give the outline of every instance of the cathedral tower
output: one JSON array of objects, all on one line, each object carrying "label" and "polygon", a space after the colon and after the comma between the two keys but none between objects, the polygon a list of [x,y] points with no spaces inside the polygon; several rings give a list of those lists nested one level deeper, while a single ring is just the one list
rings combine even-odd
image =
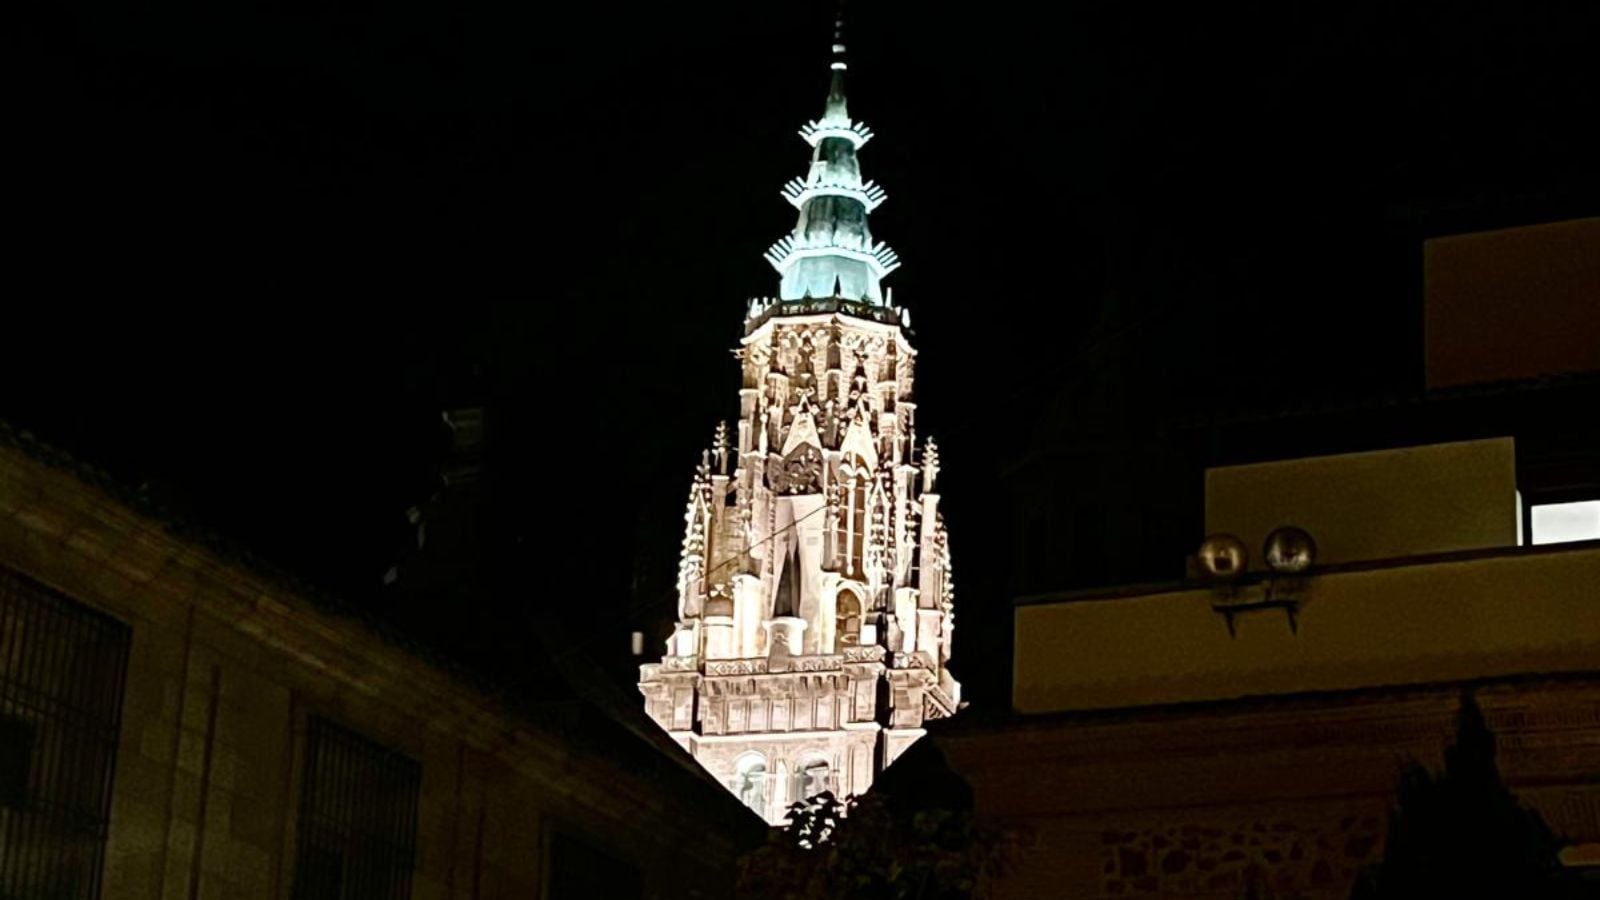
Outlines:
[{"label": "cathedral tower", "polygon": [[830,87],[823,116],[799,131],[813,151],[807,175],[786,184],[782,194],[799,210],[796,227],[765,254],[780,276],[778,297],[751,301],[738,354],[743,372],[738,425],[720,425],[692,480],[678,582],[678,621],[661,661],[640,667],[648,713],[749,806],[774,824],[784,820],[788,804],[827,789],[842,797],[866,791],[879,771],[922,735],[924,720],[951,715],[959,706],[960,687],[948,670],[953,622],[948,539],[936,491],[940,463],[933,440],[918,445],[912,388],[915,360],[904,313],[880,284],[899,264],[894,252],[871,236],[867,219],[886,194],[861,176],[857,155],[873,133],[846,112],[844,47],[836,33]]}]

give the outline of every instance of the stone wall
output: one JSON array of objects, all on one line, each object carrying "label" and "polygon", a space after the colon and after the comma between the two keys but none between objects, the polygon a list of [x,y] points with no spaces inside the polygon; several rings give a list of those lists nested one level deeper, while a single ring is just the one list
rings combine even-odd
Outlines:
[{"label": "stone wall", "polygon": [[788,804],[797,801],[787,782],[806,761],[822,759],[830,766],[830,790],[840,797],[867,792],[878,766],[877,760],[879,731],[875,729],[802,733],[746,734],[729,740],[707,739],[697,736],[690,737],[694,757],[725,785],[734,783],[739,758],[748,753],[759,753],[764,759],[769,777],[766,814],[770,821],[781,821]]},{"label": "stone wall", "polygon": [[1302,896],[1325,893],[1337,896],[1348,889],[1364,866],[1372,862],[1381,846],[1382,819],[1368,810],[1322,817],[1323,821],[1293,820],[1282,816],[1242,819],[1221,825],[1171,824],[1132,831],[1110,829],[1102,833],[1103,861],[1099,895],[1105,897],[1242,895],[1254,884],[1269,892]]},{"label": "stone wall", "polygon": [[319,715],[420,762],[422,775],[412,896],[416,900],[543,897],[551,863],[545,849],[557,831],[585,838],[641,872],[648,897],[718,896],[729,885],[732,857],[762,829],[730,796],[702,777],[687,756],[669,765],[631,767],[535,728],[440,669],[397,648],[352,620],[320,611],[297,595],[171,535],[70,474],[0,447],[0,564],[131,625],[132,639],[106,852],[104,896],[137,900],[279,900],[291,894],[305,722]]},{"label": "stone wall", "polygon": [[[1254,884],[1267,896],[1346,900],[1358,871],[1379,855],[1400,772],[1413,761],[1438,770],[1452,734],[1462,684],[1373,689],[1342,693],[982,722],[954,719],[929,729],[953,770],[971,784],[980,817],[1025,829],[1033,843],[1018,869],[999,885],[999,898],[1039,897],[1237,900]],[[1508,785],[1554,829],[1577,845],[1600,846],[1600,675],[1588,674],[1471,683],[1498,746],[1497,762]]]}]

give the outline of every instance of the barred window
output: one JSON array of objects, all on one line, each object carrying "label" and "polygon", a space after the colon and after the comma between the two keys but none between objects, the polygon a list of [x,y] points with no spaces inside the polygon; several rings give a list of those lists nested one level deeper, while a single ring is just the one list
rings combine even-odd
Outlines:
[{"label": "barred window", "polygon": [[130,640],[128,626],[8,570],[0,569],[0,898],[50,898],[54,900],[96,900],[100,895],[112,782]]},{"label": "barred window", "polygon": [[410,897],[422,766],[418,762],[326,720],[312,716],[308,719],[301,801],[297,821],[297,846],[293,897],[297,900],[406,900]]}]

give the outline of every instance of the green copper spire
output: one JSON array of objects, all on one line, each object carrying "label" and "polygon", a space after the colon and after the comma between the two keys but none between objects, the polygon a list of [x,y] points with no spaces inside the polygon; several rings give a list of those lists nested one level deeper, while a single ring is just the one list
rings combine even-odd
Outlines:
[{"label": "green copper spire", "polygon": [[879,281],[900,265],[897,256],[882,242],[873,243],[867,215],[887,198],[881,187],[861,178],[856,152],[873,136],[869,128],[849,118],[844,83],[847,68],[842,16],[835,24],[831,66],[831,81],[823,116],[803,126],[799,134],[815,149],[806,178],[791,180],[783,189],[784,196],[800,211],[794,232],[775,243],[765,255],[781,276],[779,300],[831,297],[886,306]]}]

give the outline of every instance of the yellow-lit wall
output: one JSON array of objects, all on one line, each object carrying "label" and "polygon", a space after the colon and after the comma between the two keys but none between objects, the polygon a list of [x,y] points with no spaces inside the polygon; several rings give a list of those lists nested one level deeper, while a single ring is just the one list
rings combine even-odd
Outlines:
[{"label": "yellow-lit wall", "polygon": [[[1214,610],[1215,592],[1199,588],[1138,596],[1028,605],[1015,611],[1014,707],[1025,713],[1097,709],[1389,685],[1437,682],[1516,674],[1600,669],[1600,545],[1588,543],[1549,548],[1510,549],[1500,554],[1325,573],[1307,579],[1296,632],[1291,631],[1283,611],[1267,610],[1237,616],[1237,636],[1230,635],[1223,616]],[[1240,599],[1259,598],[1261,585],[1242,586]]]},{"label": "yellow-lit wall", "polygon": [[1251,554],[1250,568],[1263,569],[1261,546],[1271,530],[1284,524],[1305,528],[1318,544],[1318,561],[1324,564],[1516,545],[1518,520],[1514,447],[1509,437],[1215,468],[1207,470],[1205,482],[1206,534],[1229,533],[1242,538]]}]

